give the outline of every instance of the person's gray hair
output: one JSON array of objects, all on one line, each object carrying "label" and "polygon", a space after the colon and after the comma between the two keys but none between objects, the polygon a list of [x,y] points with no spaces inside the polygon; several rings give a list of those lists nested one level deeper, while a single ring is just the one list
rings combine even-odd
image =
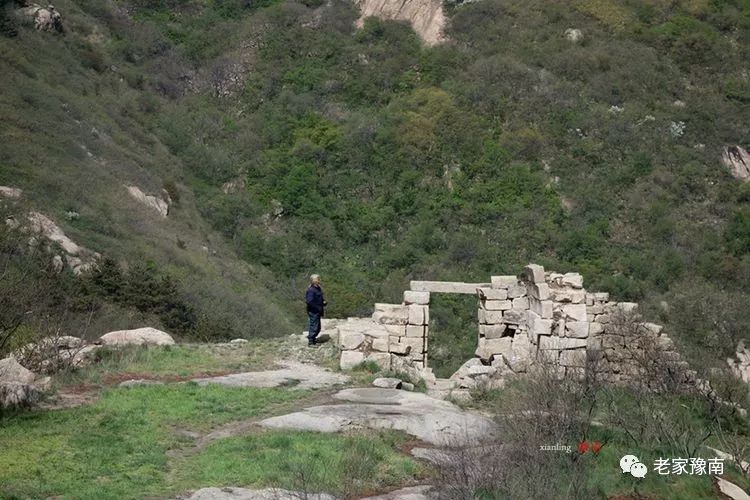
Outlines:
[{"label": "person's gray hair", "polygon": [[310,281],[313,282],[319,279],[320,279],[320,275],[316,274],[312,274],[310,277]]}]

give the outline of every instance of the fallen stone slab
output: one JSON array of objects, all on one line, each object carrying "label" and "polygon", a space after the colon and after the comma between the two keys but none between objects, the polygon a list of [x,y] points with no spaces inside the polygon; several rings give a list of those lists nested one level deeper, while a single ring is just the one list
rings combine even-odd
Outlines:
[{"label": "fallen stone slab", "polygon": [[348,403],[310,407],[302,411],[263,420],[260,424],[268,428],[278,428],[324,432],[340,432],[363,428],[400,430],[431,444],[440,445],[462,446],[474,443],[493,434],[496,428],[490,419],[477,414],[463,410],[449,402],[433,398],[424,394],[391,389],[369,388],[344,389],[332,397]]},{"label": "fallen stone slab", "polygon": [[321,494],[297,492],[282,489],[270,488],[258,490],[246,489],[247,488],[227,487],[221,488],[215,487],[211,487],[198,490],[189,497],[182,497],[191,500],[298,500],[302,499],[315,500],[337,500],[333,496],[326,494]]},{"label": "fallen stone slab", "polygon": [[281,361],[277,363],[282,369],[264,371],[240,373],[215,377],[192,379],[200,385],[217,384],[233,387],[247,387],[268,388],[284,386],[293,386],[300,389],[311,389],[329,387],[348,382],[349,376],[332,372],[316,365],[301,363],[294,361]]},{"label": "fallen stone slab", "polygon": [[403,383],[400,379],[396,378],[380,377],[382,378],[376,378],[372,383],[373,386],[378,388],[399,389],[401,388]]}]

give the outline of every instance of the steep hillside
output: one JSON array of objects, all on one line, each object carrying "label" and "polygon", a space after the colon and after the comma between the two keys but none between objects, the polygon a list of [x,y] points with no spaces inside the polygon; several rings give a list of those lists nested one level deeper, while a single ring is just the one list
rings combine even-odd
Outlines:
[{"label": "steep hillside", "polygon": [[[2,138],[0,183],[25,189],[25,202],[47,213],[88,248],[125,259],[154,258],[206,304],[218,303],[231,318],[243,312],[244,296],[252,296],[267,318],[280,317],[268,302],[295,299],[312,269],[324,275],[333,315],[366,314],[372,302],[396,299],[408,278],[475,280],[535,261],[561,271],[579,269],[592,287],[643,303],[680,340],[700,351],[725,355],[750,330],[745,295],[750,272],[750,184],[736,178],[722,161],[729,148],[748,148],[750,88],[750,4],[747,0],[662,2],[650,0],[560,2],[497,0],[445,5],[444,43],[426,45],[408,23],[368,19],[356,30],[362,12],[349,2],[204,0],[68,1],[56,5],[65,18],[66,34],[40,33],[16,19],[17,36],[2,38]],[[166,188],[176,202],[165,219],[133,201],[123,185],[135,185],[152,196]],[[391,16],[389,4],[370,9],[363,12]],[[80,212],[80,219],[66,221],[64,213]],[[252,315],[235,326],[259,323]]]}]

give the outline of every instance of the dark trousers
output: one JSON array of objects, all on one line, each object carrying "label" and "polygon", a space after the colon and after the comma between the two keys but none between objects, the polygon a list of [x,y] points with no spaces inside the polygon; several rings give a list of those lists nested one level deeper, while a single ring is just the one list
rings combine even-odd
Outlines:
[{"label": "dark trousers", "polygon": [[308,336],[308,340],[313,343],[321,330],[321,314],[319,313],[308,312],[309,321]]}]

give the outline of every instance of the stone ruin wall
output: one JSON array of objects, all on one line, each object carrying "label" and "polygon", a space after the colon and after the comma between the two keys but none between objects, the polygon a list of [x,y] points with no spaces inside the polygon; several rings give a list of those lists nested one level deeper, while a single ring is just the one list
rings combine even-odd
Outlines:
[{"label": "stone ruin wall", "polygon": [[[542,358],[551,362],[561,377],[583,376],[588,352],[596,350],[602,354],[596,370],[610,381],[620,381],[639,372],[635,360],[641,347],[630,342],[611,322],[619,314],[637,314],[638,303],[611,301],[608,293],[587,292],[581,274],[545,272],[540,265],[528,264],[519,276],[492,276],[490,283],[469,283],[412,281],[401,304],[376,304],[372,318],[350,318],[346,320],[326,320],[325,328],[336,331],[341,351],[340,364],[342,369],[348,369],[364,361],[374,361],[384,370],[404,371],[432,376],[428,366],[429,306],[431,293],[475,294],[478,298],[478,331],[476,357],[468,361],[451,379],[457,381],[459,387],[471,388],[479,377],[498,380],[511,373],[524,373]],[[662,330],[662,326],[638,320],[637,327],[654,339],[669,359],[687,369],[686,363],[680,360],[671,340]]]}]

